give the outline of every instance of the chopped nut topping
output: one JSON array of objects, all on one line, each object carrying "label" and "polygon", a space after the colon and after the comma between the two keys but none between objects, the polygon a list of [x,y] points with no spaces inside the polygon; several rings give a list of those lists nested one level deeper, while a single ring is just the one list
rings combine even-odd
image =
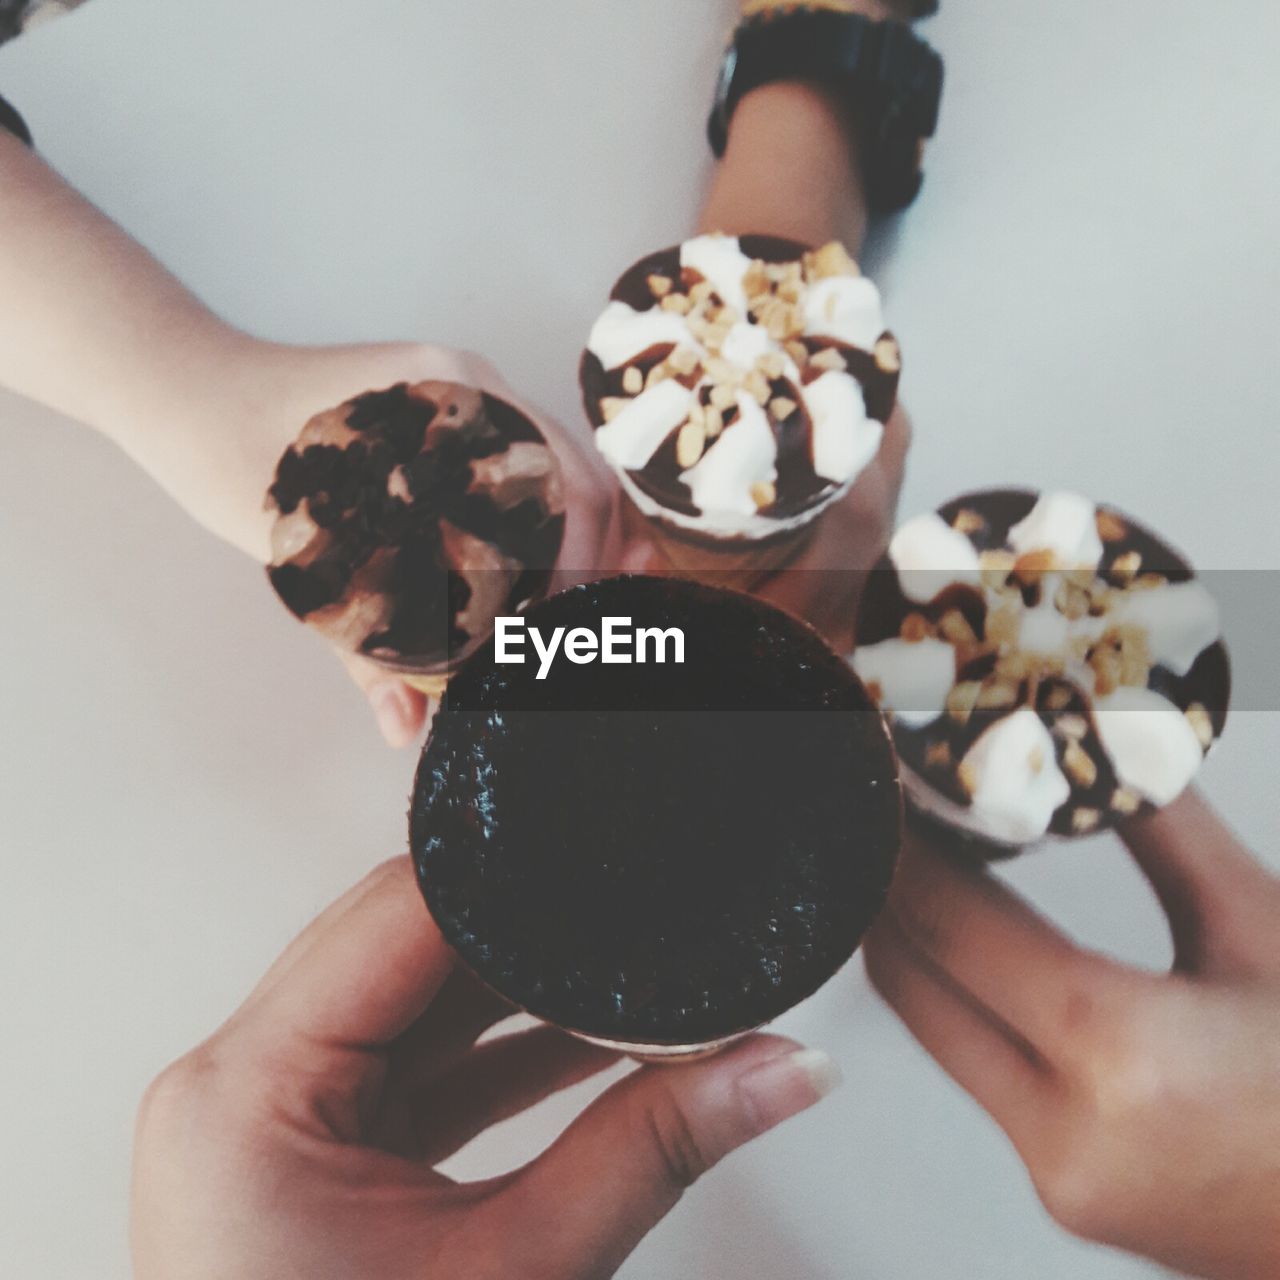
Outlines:
[{"label": "chopped nut topping", "polygon": [[988,612],[985,627],[986,638],[991,643],[1011,648],[1017,645],[1021,627],[1021,612],[1016,608],[1003,605]]},{"label": "chopped nut topping", "polygon": [[915,643],[923,640],[931,635],[932,629],[924,615],[914,611],[906,616],[900,626],[900,635],[902,639]]},{"label": "chopped nut topping", "polygon": [[776,421],[783,422],[796,412],[798,406],[795,400],[780,396],[773,399],[769,404],[768,408]]},{"label": "chopped nut topping", "polygon": [[977,636],[964,614],[958,608],[945,611],[939,622],[939,632],[942,637],[954,645],[977,644]]},{"label": "chopped nut topping", "polygon": [[806,254],[803,261],[805,275],[810,282],[838,276],[848,276],[855,277],[860,274],[857,264],[840,242],[832,241],[813,252]]},{"label": "chopped nut topping", "polygon": [[1113,513],[1100,509],[1096,512],[1096,525],[1099,536],[1104,542],[1114,542],[1123,540],[1127,536],[1128,530],[1123,520]]},{"label": "chopped nut topping", "polygon": [[1141,797],[1135,792],[1127,788],[1122,787],[1115,789],[1110,802],[1112,809],[1121,814],[1130,815],[1138,812],[1141,806]]},{"label": "chopped nut topping", "polygon": [[1118,556],[1111,566],[1112,575],[1124,581],[1132,580],[1141,568],[1142,560],[1141,554],[1135,549]]},{"label": "chopped nut topping", "polygon": [[952,522],[952,527],[958,532],[968,535],[978,532],[984,528],[986,522],[980,514],[966,507],[958,512]]},{"label": "chopped nut topping", "polygon": [[1121,660],[1119,652],[1110,645],[1102,644],[1095,647],[1090,654],[1088,661],[1095,674],[1095,690],[1098,696],[1104,697],[1114,692],[1121,685]]},{"label": "chopped nut topping", "polygon": [[751,487],[751,496],[758,509],[762,509],[771,505],[776,501],[776,486],[771,482],[758,482]]},{"label": "chopped nut topping", "polygon": [[1214,733],[1212,719],[1208,710],[1202,703],[1193,703],[1186,709],[1185,716],[1193,729],[1203,749],[1207,751],[1214,741]]},{"label": "chopped nut topping", "polygon": [[1098,772],[1097,764],[1076,740],[1071,740],[1066,748],[1063,757],[1063,767],[1069,777],[1081,787],[1086,789],[1092,787],[1097,780]]},{"label": "chopped nut topping", "polygon": [[695,421],[692,417],[681,428],[676,439],[676,462],[683,469],[687,469],[696,464],[704,452],[707,433],[702,421]]},{"label": "chopped nut topping", "polygon": [[847,371],[847,364],[843,355],[834,348],[824,348],[810,358],[809,362],[813,367],[829,371]]},{"label": "chopped nut topping", "polygon": [[781,378],[785,372],[786,363],[781,353],[774,351],[764,353],[757,363],[757,367],[764,376],[771,380]]},{"label": "chopped nut topping", "polygon": [[979,558],[980,571],[984,585],[994,590],[1000,590],[1005,586],[1016,565],[1016,558],[1013,553],[1002,550],[988,550],[980,553]]},{"label": "chopped nut topping", "polygon": [[643,390],[645,381],[643,372],[636,366],[630,366],[625,370],[622,380],[622,389],[630,395],[637,395]]},{"label": "chopped nut topping", "polygon": [[[1052,688],[1045,699],[1045,706],[1047,710],[1055,712],[1064,711],[1071,703],[1073,699],[1072,690],[1064,686],[1060,685]],[[1084,729],[1087,733],[1087,724]],[[1072,717],[1064,717],[1065,720]],[[1083,719],[1079,723],[1084,724]]]},{"label": "chopped nut topping", "polygon": [[1122,626],[1115,629],[1120,658],[1120,684],[1135,687],[1146,687],[1150,675],[1151,657],[1146,629],[1134,626]]},{"label": "chopped nut topping", "polygon": [[877,368],[882,372],[888,374],[894,374],[901,371],[901,354],[899,346],[896,340],[890,336],[879,338],[874,347],[874,357]]},{"label": "chopped nut topping", "polygon": [[1072,829],[1077,833],[1083,833],[1094,830],[1099,824],[1101,820],[1101,813],[1095,808],[1082,808],[1074,809],[1072,816]]},{"label": "chopped nut topping", "polygon": [[999,679],[982,684],[976,700],[976,707],[986,710],[1001,709],[1014,706],[1018,700],[1019,689],[1017,685],[1002,679]]},{"label": "chopped nut topping", "polygon": [[[1054,728],[1064,737],[1073,741],[1077,741],[1087,736],[1089,729],[1088,721],[1082,716],[1075,714],[1068,714],[1060,717],[1056,722]],[[1062,689],[1054,691],[1063,693],[1070,697],[1069,691]]]},{"label": "chopped nut topping", "polygon": [[802,341],[792,340],[785,343],[784,347],[788,354],[797,365],[802,367],[809,359],[809,350]]},{"label": "chopped nut topping", "polygon": [[693,310],[693,304],[689,296],[681,293],[671,293],[660,299],[659,305],[663,310],[680,315],[687,315]]},{"label": "chopped nut topping", "polygon": [[625,397],[603,397],[600,401],[600,411],[603,418],[606,423],[612,420],[629,402]]},{"label": "chopped nut topping", "polygon": [[949,768],[953,761],[952,755],[949,743],[945,741],[937,741],[929,744],[925,753],[925,762],[927,766]]},{"label": "chopped nut topping", "polygon": [[1053,552],[1045,550],[1034,550],[1017,557],[1013,569],[1014,575],[1027,586],[1037,582],[1043,574],[1052,570],[1055,566],[1056,560]]},{"label": "chopped nut topping", "polygon": [[1070,620],[1078,620],[1088,615],[1090,610],[1090,598],[1087,590],[1069,581],[1064,581],[1055,593],[1054,604],[1057,611]]},{"label": "chopped nut topping", "polygon": [[711,387],[710,396],[710,404],[722,412],[736,405],[736,393],[732,387],[724,383],[718,383]]},{"label": "chopped nut topping", "polygon": [[767,378],[757,369],[748,374],[743,385],[746,391],[763,406],[767,404],[771,397],[772,391]]},{"label": "chopped nut topping", "polygon": [[714,293],[713,287],[707,280],[699,280],[689,291],[689,298],[695,307],[709,301]]},{"label": "chopped nut topping", "polygon": [[748,269],[743,278],[743,286],[745,294],[750,301],[754,301],[758,298],[769,295],[770,289],[770,281],[766,264],[756,261]]},{"label": "chopped nut topping", "polygon": [[698,368],[699,360],[697,352],[688,347],[678,347],[668,358],[667,363],[678,376],[687,376],[691,374]]},{"label": "chopped nut topping", "polygon": [[647,285],[652,295],[659,300],[670,294],[673,286],[672,280],[668,277],[656,274],[650,274],[647,278]]},{"label": "chopped nut topping", "polygon": [[879,706],[883,701],[883,691],[879,682],[874,680],[868,680],[865,685],[868,694],[875,703]]},{"label": "chopped nut topping", "polygon": [[980,782],[975,769],[967,761],[961,761],[957,771],[957,778],[961,785],[971,797],[976,793]]},{"label": "chopped nut topping", "polygon": [[1167,579],[1162,575],[1155,572],[1142,574],[1135,578],[1130,585],[1131,590],[1146,590],[1158,588],[1167,585]]},{"label": "chopped nut topping", "polygon": [[707,438],[714,439],[720,435],[724,427],[723,417],[719,409],[713,406],[707,406],[705,410],[704,426]]},{"label": "chopped nut topping", "polygon": [[983,687],[977,681],[966,681],[955,684],[949,692],[946,699],[946,710],[948,717],[962,725],[968,723]]},{"label": "chopped nut topping", "polygon": [[646,389],[651,388],[671,378],[671,370],[664,361],[650,369],[645,381]]}]

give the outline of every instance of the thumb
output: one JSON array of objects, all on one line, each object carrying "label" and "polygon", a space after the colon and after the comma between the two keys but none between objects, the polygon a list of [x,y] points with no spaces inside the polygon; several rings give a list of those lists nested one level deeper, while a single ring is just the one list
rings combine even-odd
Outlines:
[{"label": "thumb", "polygon": [[840,1082],[839,1068],[826,1054],[773,1036],[757,1036],[709,1060],[678,1066],[644,1066],[601,1096],[546,1153],[520,1172],[502,1195],[526,1257],[537,1261],[539,1272],[579,1280],[612,1275],[645,1235],[673,1207],[688,1186],[730,1152],[820,1100]]},{"label": "thumb", "polygon": [[367,658],[360,655],[339,652],[339,657],[351,677],[370,703],[380,731],[389,745],[396,749],[411,745],[430,719],[432,709],[428,698]]}]

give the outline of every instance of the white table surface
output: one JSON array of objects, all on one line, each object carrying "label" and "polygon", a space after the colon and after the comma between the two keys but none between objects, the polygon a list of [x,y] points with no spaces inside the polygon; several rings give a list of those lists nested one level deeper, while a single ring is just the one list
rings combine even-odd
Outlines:
[{"label": "white table surface", "polygon": [[[5,648],[0,670],[0,819],[6,868],[0,897],[2,1270],[17,1278],[125,1276],[125,1210],[132,1111],[148,1078],[214,1028],[297,928],[375,860],[401,848],[412,757],[384,750],[364,706],[330,658],[282,613],[255,569],[199,531],[106,443],[11,396],[0,400],[0,578]],[[700,129],[729,6],[716,0],[467,0],[99,0],[0,51],[0,89],[24,109],[49,159],[230,318],[276,339],[319,340],[413,336],[486,349],[531,398],[573,420],[579,342],[618,268],[688,230],[709,165]],[[1275,213],[1280,201],[1274,49],[1280,46],[1280,8],[1266,0],[1224,6],[1100,1],[946,0],[927,33],[948,58],[948,96],[923,198],[871,255],[909,361],[904,387],[918,430],[902,511],[915,512],[967,486],[1006,480],[1080,487],[1171,529],[1202,567],[1275,569],[1280,552]],[[835,1280],[1136,1280],[1154,1269],[1068,1239],[1046,1219],[1004,1139],[898,1028],[853,966],[781,1027],[837,1054],[849,1083],[819,1109],[736,1156],[694,1190],[624,1268],[623,1276]],[[1010,879],[1086,941],[1156,966],[1169,955],[1160,915],[1117,844],[1102,838],[1023,860]],[[1276,848],[1278,713],[1242,710],[1204,773],[1205,786],[1250,840]],[[513,1164],[549,1139],[587,1089],[487,1136],[457,1162],[463,1173]]]}]

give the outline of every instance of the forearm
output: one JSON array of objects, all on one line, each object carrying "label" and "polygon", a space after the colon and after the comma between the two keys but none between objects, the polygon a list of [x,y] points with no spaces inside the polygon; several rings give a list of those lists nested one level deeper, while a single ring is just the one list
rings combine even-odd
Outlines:
[{"label": "forearm", "polygon": [[152,257],[10,135],[0,135],[0,351],[0,383],[101,430],[125,445],[160,422],[174,421],[196,386],[208,385],[221,367],[252,344],[217,318]]},{"label": "forearm", "polygon": [[830,92],[818,86],[792,81],[762,86],[744,97],[733,116],[727,151],[718,168],[700,218],[700,230],[738,234],[772,234],[817,246],[833,239],[841,239],[856,256],[866,232],[867,207],[854,129]]}]

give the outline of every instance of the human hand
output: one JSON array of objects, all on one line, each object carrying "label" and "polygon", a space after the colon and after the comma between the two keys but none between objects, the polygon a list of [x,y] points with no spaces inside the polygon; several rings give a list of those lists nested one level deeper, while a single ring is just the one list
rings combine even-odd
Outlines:
[{"label": "human hand", "polygon": [[383,865],[322,914],[285,952],[241,1009],[206,1043],[165,1071],[148,1091],[138,1119],[132,1197],[132,1242],[137,1280],[364,1280],[481,1280],[582,1280],[610,1275],[696,1178],[730,1151],[815,1102],[836,1082],[831,1060],[776,1037],[757,1036],[707,1061],[639,1069],[601,1095],[544,1154],[512,1174],[469,1185],[455,1183],[433,1167],[486,1128],[613,1063],[615,1056],[543,1026],[474,1044],[512,1010],[459,969],[422,904],[407,857]]},{"label": "human hand", "polygon": [[1269,1280],[1280,1273],[1280,882],[1260,866],[1193,792],[1163,810],[1131,821],[1120,833],[1151,883],[1170,921],[1177,957],[1169,975],[1141,971],[1082,950],[1064,937],[988,873],[913,842],[901,862],[888,907],[864,942],[870,979],[927,1050],[1001,1125],[1024,1161],[1042,1200],[1058,1223],[1077,1234],[1213,1280]]},{"label": "human hand", "polygon": [[[197,409],[182,442],[188,456],[186,472],[169,471],[161,478],[183,506],[216,533],[264,563],[269,558],[271,521],[262,502],[280,456],[311,416],[365,391],[399,383],[438,380],[459,382],[488,391],[521,408],[539,426],[560,463],[566,502],[565,536],[557,567],[557,582],[562,585],[604,572],[618,556],[615,485],[594,451],[560,425],[540,416],[520,401],[489,362],[473,354],[418,344],[383,344],[320,348],[283,347],[235,338],[228,343],[217,390],[209,405]],[[363,656],[340,650],[337,655],[370,704],[383,735],[392,746],[406,746],[420,734],[428,718],[429,699],[382,666]]]}]

